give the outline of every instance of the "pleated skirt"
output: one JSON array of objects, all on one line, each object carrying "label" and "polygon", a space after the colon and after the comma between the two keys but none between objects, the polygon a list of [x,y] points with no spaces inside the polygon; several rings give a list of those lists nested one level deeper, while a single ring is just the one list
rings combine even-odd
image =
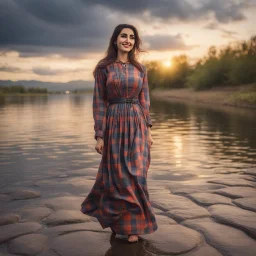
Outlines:
[{"label": "pleated skirt", "polygon": [[150,164],[151,158],[148,136],[148,128],[142,112],[138,104],[123,103],[109,105],[107,110],[104,139],[104,144],[102,157],[93,187],[81,205],[81,212],[90,216],[96,217],[103,228],[111,227],[117,234],[125,235],[134,234],[145,234],[152,233],[158,228],[153,209],[150,203],[149,195],[147,185],[147,175]]}]

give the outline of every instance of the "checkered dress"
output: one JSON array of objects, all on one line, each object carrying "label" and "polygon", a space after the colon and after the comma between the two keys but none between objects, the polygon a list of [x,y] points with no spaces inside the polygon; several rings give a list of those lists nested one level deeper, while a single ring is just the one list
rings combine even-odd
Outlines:
[{"label": "checkered dress", "polygon": [[[93,101],[93,108],[94,126],[95,134],[93,138],[102,137],[104,141],[103,152],[95,183],[90,192],[81,205],[81,212],[97,218],[103,229],[110,227],[118,234],[124,235],[135,234],[146,234],[154,232],[158,227],[152,207],[149,200],[149,196],[147,188],[147,174],[151,158],[148,137],[148,126],[152,127],[152,124],[149,111],[150,105],[147,72],[146,68],[142,63],[143,73],[130,63],[128,63],[124,67],[121,62],[116,61],[104,68],[101,68],[96,71]],[[135,98],[139,99],[139,104],[129,103],[124,103],[108,104],[110,99],[115,99],[118,98]]]}]

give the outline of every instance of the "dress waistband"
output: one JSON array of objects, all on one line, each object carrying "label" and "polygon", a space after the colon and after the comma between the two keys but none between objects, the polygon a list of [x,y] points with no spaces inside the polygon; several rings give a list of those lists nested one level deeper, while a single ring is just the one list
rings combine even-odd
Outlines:
[{"label": "dress waistband", "polygon": [[114,99],[109,99],[109,104],[122,103],[127,103],[138,104],[139,102],[138,98],[118,98]]},{"label": "dress waistband", "polygon": [[112,104],[119,103],[127,103],[138,104],[138,105],[140,108],[142,112],[144,118],[147,123],[147,119],[142,106],[140,103],[138,98],[115,98],[113,99],[109,99],[108,102],[109,102],[108,106]]}]

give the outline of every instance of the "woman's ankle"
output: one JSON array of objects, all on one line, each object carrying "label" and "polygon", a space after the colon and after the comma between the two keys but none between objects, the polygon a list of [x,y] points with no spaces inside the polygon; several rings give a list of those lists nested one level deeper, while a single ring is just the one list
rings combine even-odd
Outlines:
[{"label": "woman's ankle", "polygon": [[130,240],[134,241],[138,240],[139,237],[136,235],[131,234],[129,235],[128,236],[128,240]]}]

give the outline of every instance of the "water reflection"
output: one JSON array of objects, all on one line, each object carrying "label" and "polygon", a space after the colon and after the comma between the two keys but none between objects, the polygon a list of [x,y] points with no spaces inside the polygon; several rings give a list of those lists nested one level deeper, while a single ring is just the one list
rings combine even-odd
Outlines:
[{"label": "water reflection", "polygon": [[[186,104],[174,101],[170,103],[158,101],[154,99],[151,102],[153,121],[155,125],[152,131],[155,144],[152,150],[153,158],[153,163],[161,163],[164,169],[171,169],[172,174],[179,170],[179,173],[190,172],[199,176],[205,173],[220,172],[218,171],[246,168],[255,165],[256,147],[255,133],[256,121],[256,112],[248,109],[237,110],[232,107],[232,111],[223,108],[217,109],[204,105]],[[158,171],[152,175],[152,179],[164,178],[168,178],[169,174],[164,175]]]},{"label": "water reflection", "polygon": [[[62,95],[7,97],[0,104],[0,161],[1,167],[0,178],[1,184],[4,184],[41,177],[56,176],[62,172],[91,167],[98,167],[101,157],[95,150],[92,111],[92,94],[84,95]],[[152,98],[150,110],[153,122],[152,132],[154,143],[151,149],[151,163],[148,178],[158,180],[189,180],[198,177],[209,176],[222,172],[230,172],[251,167],[256,164],[256,116],[255,111],[231,108],[233,110],[218,109],[203,105],[200,106],[178,102],[166,103]]]},{"label": "water reflection", "polygon": [[119,255],[126,256],[149,256],[148,252],[145,250],[143,244],[141,240],[135,243],[128,243],[127,240],[119,238],[112,234],[110,238],[110,244],[111,246],[105,254],[105,256],[121,256]]}]

